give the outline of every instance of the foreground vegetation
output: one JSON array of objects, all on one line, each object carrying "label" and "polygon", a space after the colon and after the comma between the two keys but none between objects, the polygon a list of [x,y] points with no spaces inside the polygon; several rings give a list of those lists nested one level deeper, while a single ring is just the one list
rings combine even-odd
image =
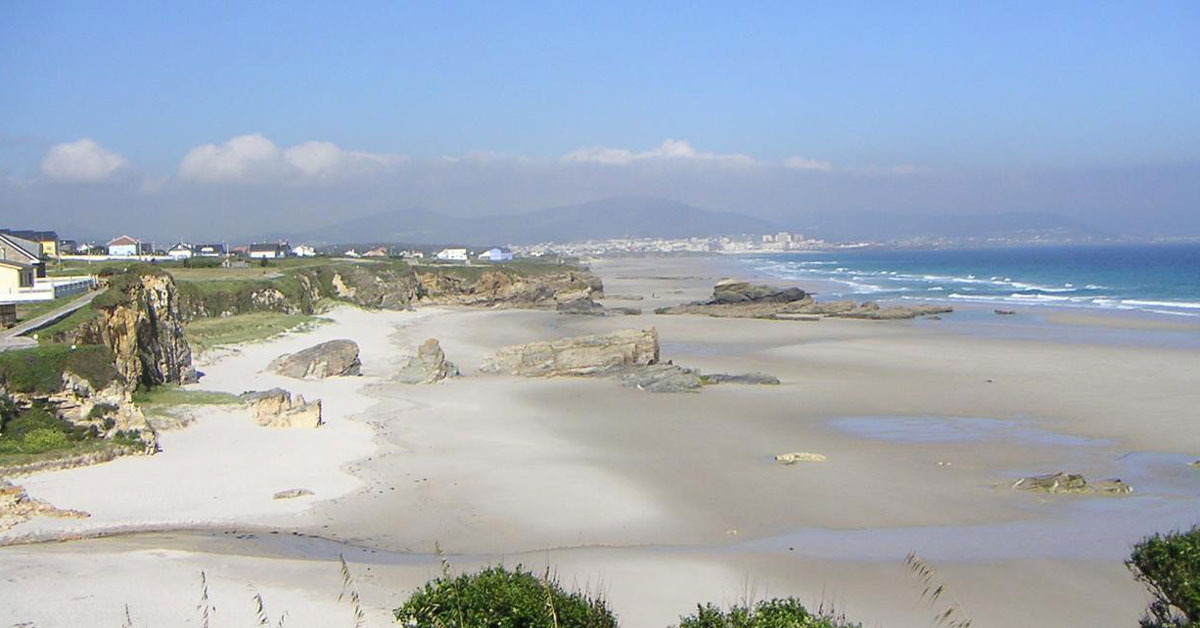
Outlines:
[{"label": "foreground vegetation", "polygon": [[0,352],[0,384],[10,392],[49,394],[61,390],[64,373],[72,373],[87,380],[93,389],[103,389],[119,376],[114,365],[115,356],[107,347],[96,345],[73,346],[52,344],[45,344],[33,348]]},{"label": "foreground vegetation", "polygon": [[1152,535],[1137,544],[1126,564],[1138,581],[1145,585],[1153,598],[1140,624],[1144,628],[1200,628],[1200,526],[1195,526],[1187,531]]}]

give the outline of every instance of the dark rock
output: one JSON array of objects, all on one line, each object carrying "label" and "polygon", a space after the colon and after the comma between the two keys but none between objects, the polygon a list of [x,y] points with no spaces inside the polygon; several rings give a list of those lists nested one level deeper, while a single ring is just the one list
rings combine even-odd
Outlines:
[{"label": "dark rock", "polygon": [[779,385],[781,380],[771,375],[763,373],[745,373],[743,374],[709,374],[701,376],[704,384],[718,384],[725,383],[751,385]]},{"label": "dark rock", "polygon": [[997,315],[1007,316],[1016,314],[1016,311],[1013,310],[995,309],[994,312]]},{"label": "dark rock", "polygon": [[325,378],[334,376],[355,375],[360,374],[359,346],[354,342],[345,338],[322,343],[293,354],[285,354],[278,357],[267,368],[279,374],[295,378]]},{"label": "dark rock", "polygon": [[570,300],[557,302],[556,311],[561,314],[577,315],[606,316],[606,310],[604,306],[587,297],[581,297]]},{"label": "dark rock", "polygon": [[699,390],[703,384],[699,371],[670,364],[656,364],[652,365],[628,368],[612,373],[625,386],[634,387],[647,392],[682,392]]}]

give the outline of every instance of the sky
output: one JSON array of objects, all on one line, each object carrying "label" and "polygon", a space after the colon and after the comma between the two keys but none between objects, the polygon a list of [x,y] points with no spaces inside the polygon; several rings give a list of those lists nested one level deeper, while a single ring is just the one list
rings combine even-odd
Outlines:
[{"label": "sky", "polygon": [[305,2],[11,2],[0,3],[0,223],[100,237],[122,230],[199,237],[313,227],[375,212],[420,207],[465,216],[525,211],[612,196],[655,196],[797,224],[812,212],[890,212],[919,215],[1055,212],[1117,232],[1200,235],[1200,2],[503,3]]}]

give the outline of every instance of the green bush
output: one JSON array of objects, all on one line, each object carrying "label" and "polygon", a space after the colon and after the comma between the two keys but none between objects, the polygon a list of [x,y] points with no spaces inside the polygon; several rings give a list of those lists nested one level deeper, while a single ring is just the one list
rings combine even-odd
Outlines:
[{"label": "green bush", "polygon": [[847,623],[842,619],[828,615],[811,613],[795,598],[789,597],[760,602],[752,607],[745,605],[735,606],[725,611],[711,604],[699,605],[695,614],[681,618],[679,628],[852,628],[860,625]]},{"label": "green bush", "polygon": [[513,572],[501,566],[487,568],[477,573],[452,577],[448,574],[432,581],[411,595],[404,605],[394,610],[397,622],[419,628],[447,627],[462,628],[615,628],[617,621],[601,599],[577,592],[567,593],[552,578],[540,579],[518,566]]},{"label": "green bush", "polygon": [[96,403],[88,413],[87,418],[91,420],[100,419],[117,411],[117,406],[109,403]]},{"label": "green bush", "polygon": [[1137,544],[1126,564],[1136,579],[1147,587],[1153,599],[1140,623],[1143,628],[1200,628],[1200,526],[1195,526],[1186,532],[1175,532],[1147,537]]},{"label": "green bush", "polygon": [[27,435],[40,430],[65,431],[63,421],[41,408],[30,408],[5,423],[2,437],[13,440],[23,440]]},{"label": "green bush", "polygon": [[50,428],[40,428],[27,433],[21,441],[20,452],[30,454],[42,453],[71,446],[72,442],[65,433]]}]

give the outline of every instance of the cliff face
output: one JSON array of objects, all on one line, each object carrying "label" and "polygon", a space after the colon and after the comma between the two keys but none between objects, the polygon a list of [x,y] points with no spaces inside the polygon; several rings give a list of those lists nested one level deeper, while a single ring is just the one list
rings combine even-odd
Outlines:
[{"label": "cliff face", "polygon": [[100,344],[109,347],[116,356],[116,368],[130,388],[139,384],[150,386],[171,382],[184,383],[195,379],[191,351],[184,334],[176,284],[170,275],[163,273],[145,273],[118,276],[113,279],[107,292],[96,298],[92,306],[100,315],[81,326],[76,341],[82,344]]},{"label": "cliff face", "polygon": [[236,282],[223,286],[216,282],[182,282],[179,291],[180,311],[185,319],[228,316],[252,312],[271,312],[313,314],[321,299],[335,299],[374,309],[401,310],[420,305],[448,305],[553,308],[558,302],[599,297],[604,292],[600,279],[586,270],[571,266],[541,268],[524,272],[508,268],[454,267],[410,267],[402,264],[370,263],[355,264],[345,263],[298,270],[274,279]]},{"label": "cliff face", "polygon": [[416,273],[421,285],[417,297],[421,304],[437,304],[483,306],[532,307],[553,307],[561,301],[602,296],[604,289],[599,278],[585,270],[567,267],[533,274],[524,274],[502,269],[485,269],[476,276],[458,274],[458,269],[434,270]]}]

